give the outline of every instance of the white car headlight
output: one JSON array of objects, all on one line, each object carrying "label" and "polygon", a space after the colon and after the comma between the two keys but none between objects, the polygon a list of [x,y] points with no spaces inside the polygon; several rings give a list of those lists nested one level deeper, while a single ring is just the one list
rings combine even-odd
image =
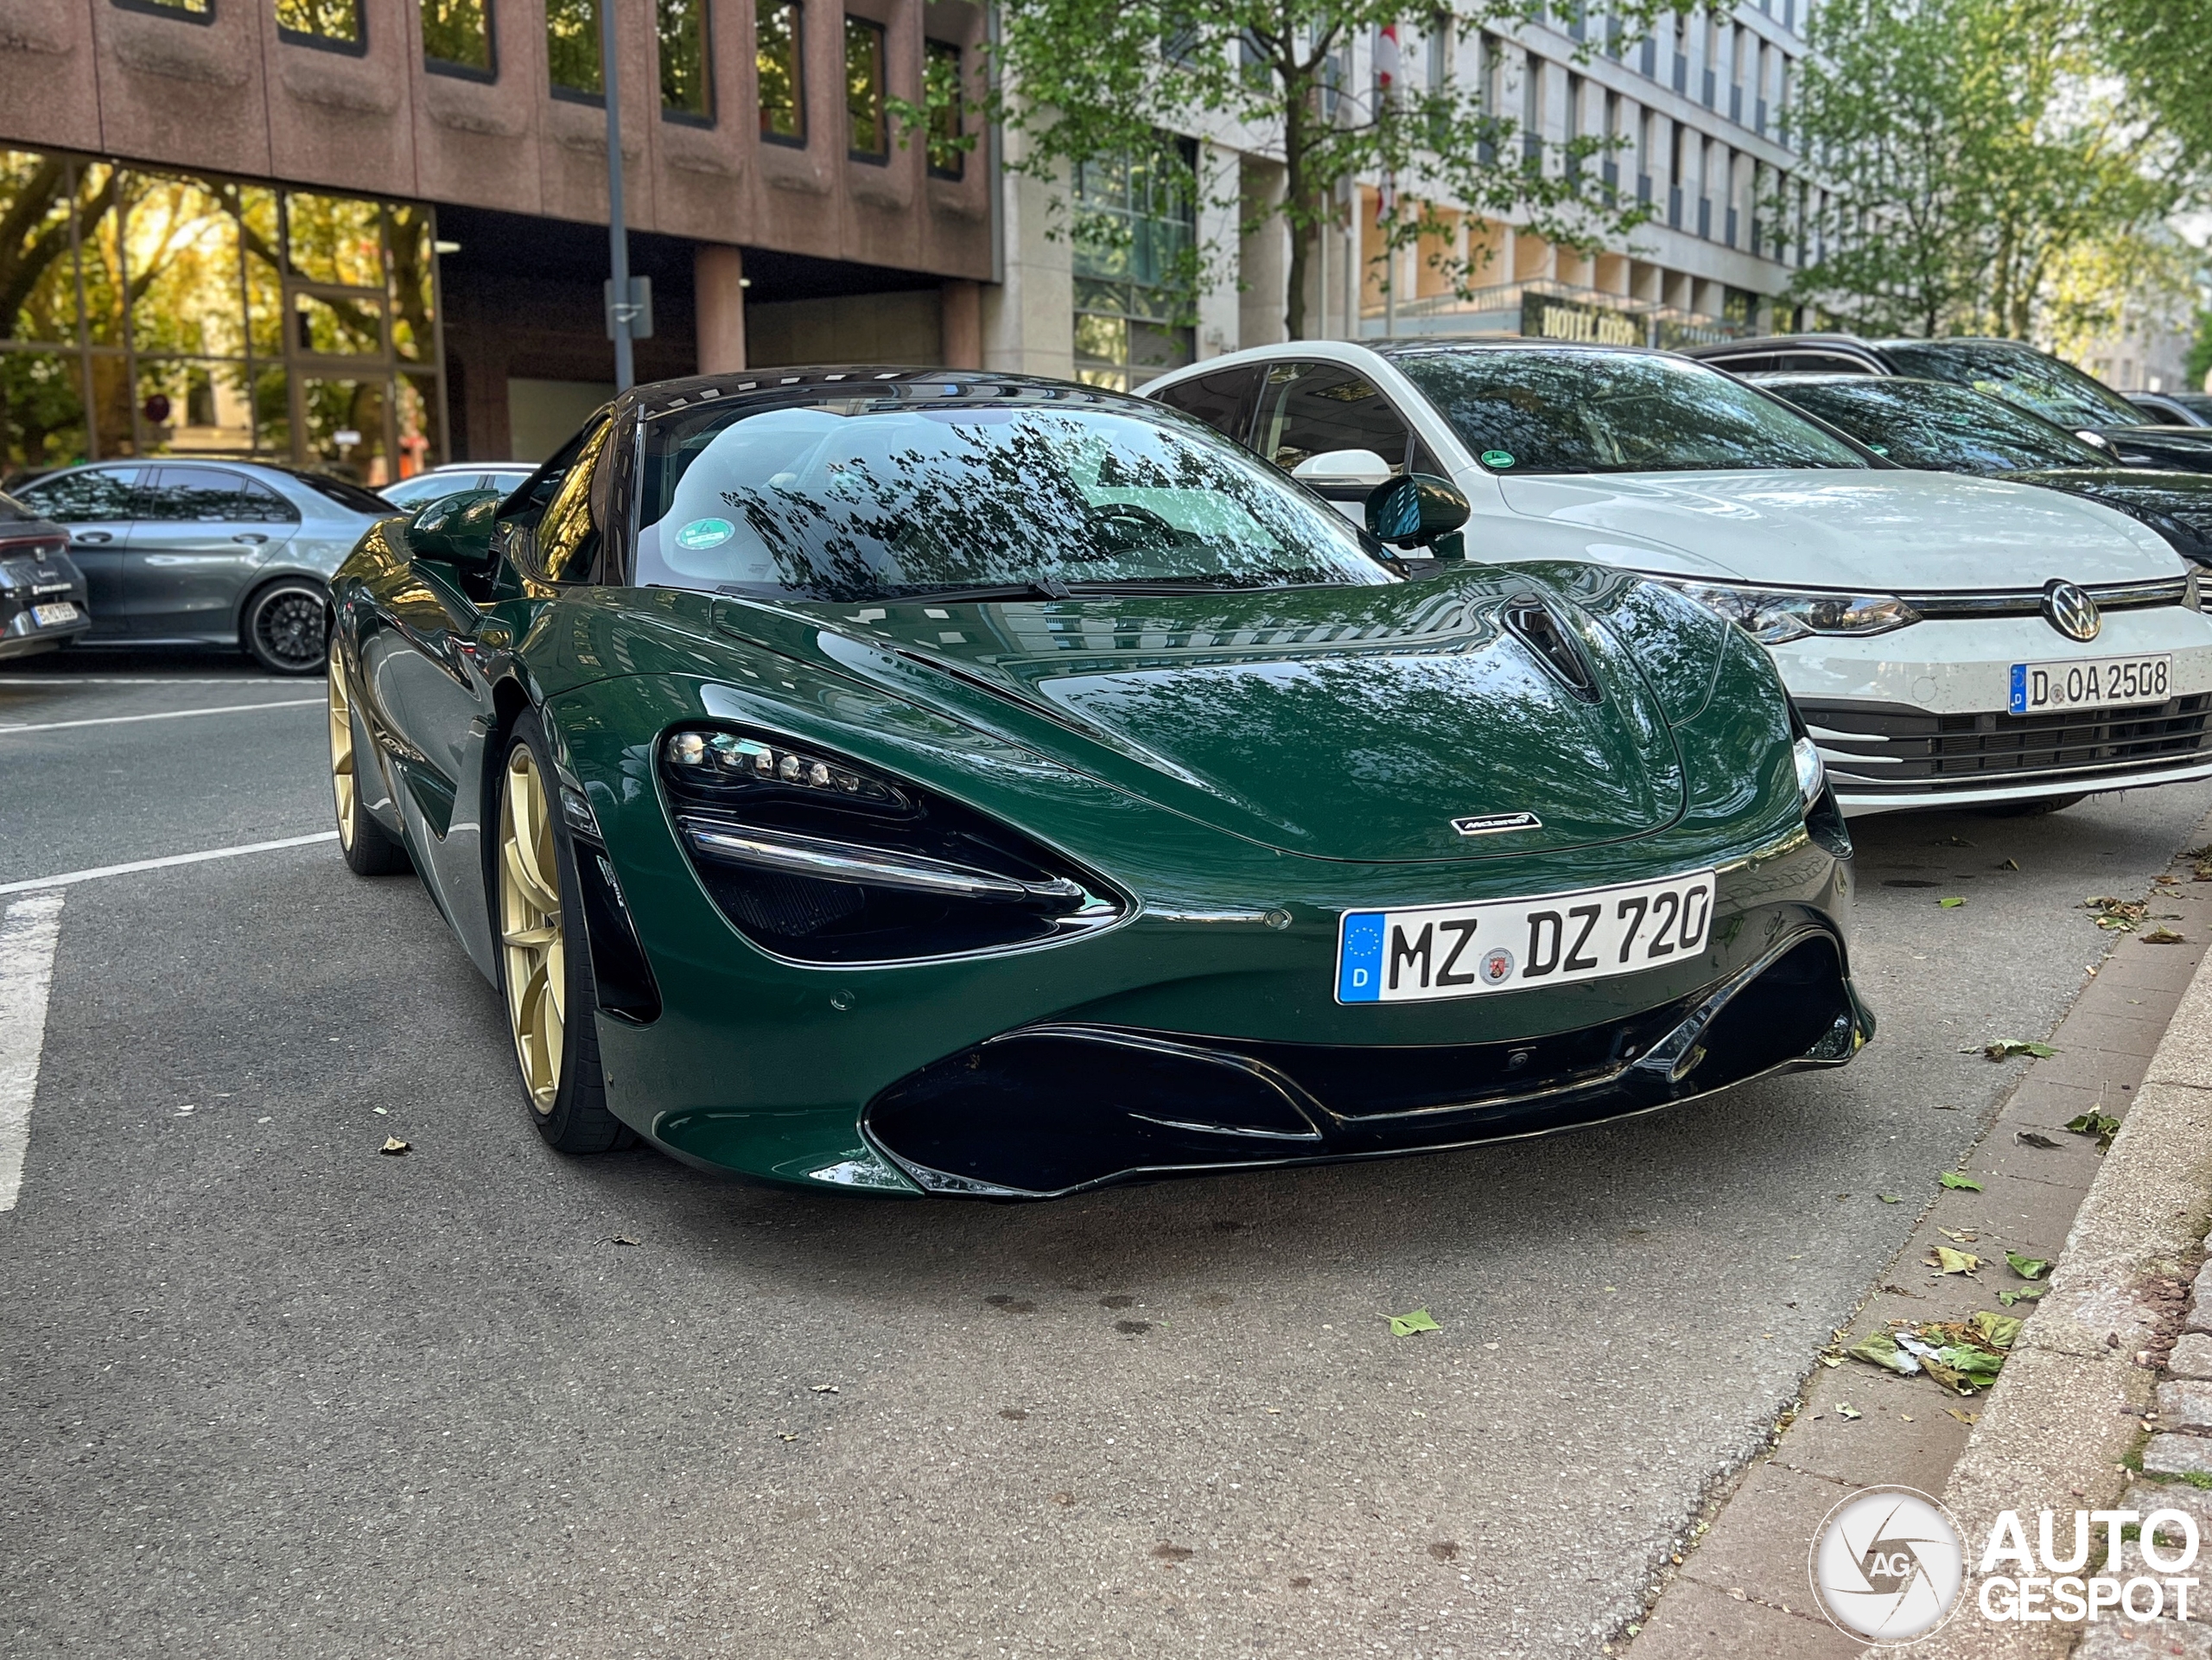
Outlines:
[{"label": "white car headlight", "polygon": [[1767,589],[1661,578],[1738,626],[1764,644],[1777,644],[1812,635],[1871,636],[1904,627],[1922,620],[1912,607],[1897,596]]},{"label": "white car headlight", "polygon": [[1826,785],[1824,760],[1809,735],[1796,739],[1793,747],[1797,779],[1803,805],[1808,810],[1818,798]]}]

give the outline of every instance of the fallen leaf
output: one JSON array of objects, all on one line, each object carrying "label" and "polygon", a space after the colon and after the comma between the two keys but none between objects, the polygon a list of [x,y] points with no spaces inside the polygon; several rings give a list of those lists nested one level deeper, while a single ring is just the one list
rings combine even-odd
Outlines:
[{"label": "fallen leaf", "polygon": [[1971,1427],[1978,1423],[1980,1414],[1955,1408],[1946,1408],[1947,1413],[1962,1424]]},{"label": "fallen leaf", "polygon": [[1844,1356],[1823,1355],[1817,1358],[1822,1365],[1833,1368],[1841,1364]]},{"label": "fallen leaf", "polygon": [[2005,1260],[2013,1270],[2024,1279],[2033,1281],[2040,1279],[2049,1271],[2052,1262],[2046,1259],[2033,1258],[2009,1250],[2005,1253]]},{"label": "fallen leaf", "polygon": [[388,1136],[378,1151],[383,1154],[394,1156],[405,1154],[412,1151],[410,1143],[399,1138]]},{"label": "fallen leaf", "polygon": [[1857,1420],[1864,1415],[1860,1410],[1847,1403],[1839,1402],[1835,1409],[1839,1415],[1848,1420]]},{"label": "fallen leaf", "polygon": [[1999,1302],[2008,1307],[2019,1301],[2037,1300],[2044,1295],[2050,1288],[2046,1284],[2039,1284],[2031,1287],[1999,1291],[1997,1294]]},{"label": "fallen leaf", "polygon": [[820,1394],[837,1394],[841,1392],[839,1386],[834,1383],[819,1383],[809,1386],[810,1392]]},{"label": "fallen leaf", "polygon": [[2001,1315],[1984,1311],[1974,1313],[1969,1323],[1977,1334],[1993,1347],[1999,1350],[2011,1349],[2023,1325],[2022,1318]]},{"label": "fallen leaf", "polygon": [[2043,1043],[2027,1040],[2001,1039],[1991,1040],[1983,1046],[1983,1052],[1992,1061],[2001,1061],[2014,1055],[2025,1054],[2039,1059],[2050,1057],[2057,1052],[2053,1047]]},{"label": "fallen leaf", "polygon": [[2154,882],[2162,885],[2172,885],[2177,883],[2178,879],[2171,875],[2163,874],[2154,877]]},{"label": "fallen leaf", "polygon": [[614,1236],[606,1242],[618,1246],[631,1247],[639,1247],[642,1243],[639,1239],[627,1236]]},{"label": "fallen leaf", "polygon": [[2021,868],[2017,861],[2012,858],[2006,858],[1999,868],[2004,869],[2008,869],[2018,872]]},{"label": "fallen leaf", "polygon": [[1956,908],[1963,906],[1967,902],[1962,895],[1941,898],[1937,902],[1941,908]]},{"label": "fallen leaf", "polygon": [[1425,1307],[1406,1314],[1388,1316],[1391,1334],[1396,1337],[1409,1337],[1423,1332],[1440,1331],[1441,1327],[1433,1318]]},{"label": "fallen leaf", "polygon": [[1984,1192],[1983,1185],[1978,1180],[1951,1171],[1939,1173],[1939,1182],[1944,1187],[1948,1189]]},{"label": "fallen leaf", "polygon": [[2016,1132],[2016,1141],[2019,1143],[2046,1150],[2057,1148],[2060,1144],[2038,1132],[2029,1130]]},{"label": "fallen leaf", "polygon": [[2143,944],[2164,945],[2186,943],[2184,936],[2162,925],[2139,936]]},{"label": "fallen leaf", "polygon": [[2108,931],[2133,932],[2143,919],[2147,907],[2145,901],[2125,900],[2118,897],[2092,895],[2082,901],[2082,907],[2096,912],[2095,925]]},{"label": "fallen leaf", "polygon": [[376,1107],[372,1109],[373,1113],[379,1116],[387,1116],[388,1110],[382,1107]]},{"label": "fallen leaf", "polygon": [[1974,1230],[1959,1231],[1938,1226],[1937,1231],[1955,1243],[1962,1244],[1978,1243],[1978,1231]]},{"label": "fallen leaf", "polygon": [[779,1440],[785,1442],[796,1441],[798,1437],[795,1433],[779,1433]]},{"label": "fallen leaf", "polygon": [[1902,1196],[1878,1193],[1877,1197],[1882,1203],[1893,1205],[1902,1202]]},{"label": "fallen leaf", "polygon": [[2095,1108],[2069,1120],[2064,1127],[2069,1132],[2096,1137],[2100,1152],[2108,1149],[2121,1124],[2118,1119]]},{"label": "fallen leaf", "polygon": [[1936,1261],[1943,1274],[1971,1274],[1979,1269],[1981,1260],[1978,1256],[1944,1246],[1936,1246],[1934,1250]]},{"label": "fallen leaf", "polygon": [[1914,1418],[1910,1415],[1900,1413],[1899,1417],[1902,1421],[1909,1423],[1915,1421]]}]

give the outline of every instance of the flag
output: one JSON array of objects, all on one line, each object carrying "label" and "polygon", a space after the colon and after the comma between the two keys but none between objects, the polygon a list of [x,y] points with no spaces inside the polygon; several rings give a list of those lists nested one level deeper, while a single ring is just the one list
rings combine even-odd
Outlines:
[{"label": "flag", "polygon": [[1375,71],[1378,89],[1386,98],[1393,92],[1402,69],[1402,59],[1397,24],[1392,23],[1382,27],[1379,32],[1374,49]]}]

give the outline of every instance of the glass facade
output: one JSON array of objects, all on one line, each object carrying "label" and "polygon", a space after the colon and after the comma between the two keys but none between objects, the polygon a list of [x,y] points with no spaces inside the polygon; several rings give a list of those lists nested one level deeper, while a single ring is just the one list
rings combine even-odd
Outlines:
[{"label": "glass facade", "polygon": [[[1180,181],[1195,159],[1193,140],[1174,138],[1150,155],[1085,164],[1077,170],[1073,246],[1075,368],[1077,380],[1124,391],[1194,359],[1195,342],[1190,314],[1196,233],[1194,205]],[[1173,169],[1172,144],[1180,147],[1183,169]]]},{"label": "glass facade", "polygon": [[495,72],[490,18],[485,0],[421,0],[421,22],[426,65],[442,72],[490,80]]},{"label": "glass facade", "polygon": [[757,0],[755,39],[760,135],[768,141],[802,146],[805,140],[805,117],[802,66],[803,17],[798,0]]},{"label": "glass facade", "polygon": [[177,454],[253,457],[315,467],[375,487],[434,465],[442,457],[442,394],[432,212],[427,206],[294,191],[212,176],[128,168],[94,158],[0,149],[0,477],[82,460]]},{"label": "glass facade", "polygon": [[874,162],[887,161],[889,154],[889,133],[885,108],[885,58],[886,30],[882,25],[849,15],[845,20],[845,74],[847,86],[849,155],[855,159]]},{"label": "glass facade", "polygon": [[603,97],[601,60],[601,26],[596,0],[546,0],[548,73],[552,93],[595,102]]},{"label": "glass facade", "polygon": [[657,25],[662,105],[664,117],[703,124],[711,124],[714,114],[706,0],[658,0]]}]

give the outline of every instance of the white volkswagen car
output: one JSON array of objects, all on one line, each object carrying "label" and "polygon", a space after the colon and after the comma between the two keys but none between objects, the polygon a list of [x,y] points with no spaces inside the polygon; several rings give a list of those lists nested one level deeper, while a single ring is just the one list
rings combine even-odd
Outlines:
[{"label": "white volkswagen car", "polygon": [[1142,389],[1269,458],[1357,517],[1375,486],[1407,470],[1448,479],[1471,502],[1469,523],[1437,553],[1501,561],[1564,557],[1625,566],[1672,585],[1738,622],[1772,651],[1847,811],[1965,806],[1996,811],[2055,811],[2092,793],[2212,777],[2212,618],[2199,612],[2194,571],[2152,531],[2102,506],[2020,484],[1897,468],[1758,390],[1681,356],[1624,348],[1448,340],[1376,344],[1310,340],[1251,349],[1174,372]]}]

